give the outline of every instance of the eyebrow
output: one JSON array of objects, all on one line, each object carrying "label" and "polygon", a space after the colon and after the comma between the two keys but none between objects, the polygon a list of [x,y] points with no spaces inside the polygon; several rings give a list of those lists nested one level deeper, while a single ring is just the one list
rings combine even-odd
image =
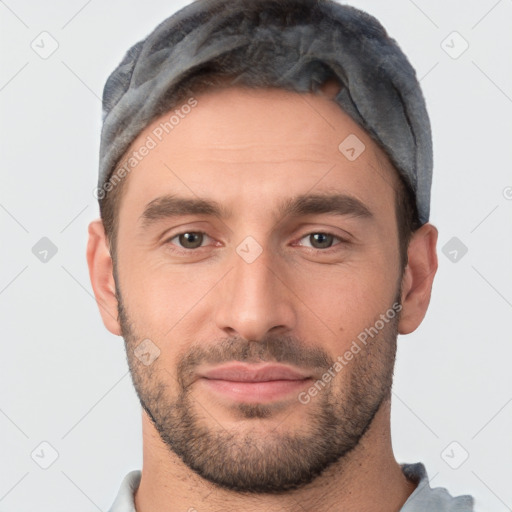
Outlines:
[{"label": "eyebrow", "polygon": [[[318,214],[332,214],[342,216],[351,216],[370,220],[374,215],[366,205],[358,199],[352,196],[344,194],[305,194],[286,199],[277,209],[276,218],[282,218],[288,216],[304,216]],[[188,198],[175,195],[166,195],[157,198],[148,203],[139,219],[145,229],[159,220],[188,215],[201,215],[226,219],[232,218],[232,212],[222,206],[216,201],[199,198]]]},{"label": "eyebrow", "polygon": [[314,214],[332,214],[342,216],[351,216],[368,219],[373,218],[373,213],[364,203],[352,196],[344,194],[316,194],[312,195],[301,195],[284,201],[278,210],[278,215],[282,217],[291,216],[304,216]]},{"label": "eyebrow", "polygon": [[227,218],[231,217],[231,213],[216,202],[212,200],[208,200],[199,198],[189,198],[173,195],[166,195],[157,198],[148,203],[139,219],[142,223],[142,227],[148,227],[152,224],[160,220],[175,217],[189,215],[202,215],[223,218]]}]

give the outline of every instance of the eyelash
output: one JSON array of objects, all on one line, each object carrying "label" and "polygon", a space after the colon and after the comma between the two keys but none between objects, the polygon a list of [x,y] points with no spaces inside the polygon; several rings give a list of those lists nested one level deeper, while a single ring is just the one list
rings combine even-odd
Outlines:
[{"label": "eyelash", "polygon": [[[305,246],[305,248],[311,251],[317,251],[323,253],[329,253],[334,250],[336,250],[337,245],[348,244],[349,241],[333,233],[326,231],[312,231],[305,234],[298,239],[299,241],[314,234],[319,234],[331,236],[339,242],[327,248],[323,249]],[[190,249],[179,247],[174,245],[171,241],[183,235],[188,233],[205,235],[206,237],[211,238],[208,234],[202,231],[187,231],[189,230],[175,234],[164,242],[168,246],[174,246],[171,250],[182,254],[190,254],[193,252],[197,252],[201,249],[205,248],[207,246],[201,246],[194,249]]]}]

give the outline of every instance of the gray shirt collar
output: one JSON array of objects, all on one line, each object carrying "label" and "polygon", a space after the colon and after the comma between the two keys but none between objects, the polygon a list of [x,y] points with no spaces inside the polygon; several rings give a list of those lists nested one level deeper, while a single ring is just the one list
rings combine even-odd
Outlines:
[{"label": "gray shirt collar", "polygon": [[[473,512],[474,499],[468,495],[464,495],[456,497],[452,497],[446,489],[441,487],[431,488],[429,482],[425,466],[421,463],[413,464],[401,464],[402,470],[408,479],[418,484],[416,489],[410,496],[402,508],[400,512]],[[136,512],[134,501],[134,494],[140,484],[141,476],[141,470],[134,470],[127,474],[122,482],[119,492],[109,512]]]}]

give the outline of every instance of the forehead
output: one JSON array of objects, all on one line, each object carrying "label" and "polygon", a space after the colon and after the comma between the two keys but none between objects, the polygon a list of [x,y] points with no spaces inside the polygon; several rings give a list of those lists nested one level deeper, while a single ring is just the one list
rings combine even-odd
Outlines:
[{"label": "forehead", "polygon": [[[303,94],[277,89],[252,89],[241,87],[230,87],[201,94],[187,100],[151,123],[136,139],[121,161],[135,164],[127,175],[123,201],[139,211],[154,198],[163,193],[183,192],[189,195],[207,196],[219,201],[236,201],[245,196],[259,196],[260,203],[290,194],[302,194],[314,188],[315,192],[327,192],[333,189],[349,193],[365,202],[377,202],[377,209],[393,198],[398,181],[398,177],[384,152],[359,125],[352,120],[331,98],[333,94]],[[138,153],[138,159],[133,159],[134,153]]]}]

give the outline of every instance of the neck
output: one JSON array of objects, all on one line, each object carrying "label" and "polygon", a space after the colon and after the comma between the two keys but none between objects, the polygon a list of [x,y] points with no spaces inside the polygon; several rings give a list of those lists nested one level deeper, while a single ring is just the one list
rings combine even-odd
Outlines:
[{"label": "neck", "polygon": [[278,495],[244,494],[222,489],[203,479],[185,465],[161,440],[148,417],[143,412],[143,465],[141,482],[135,496],[136,512],[149,512],[156,510],[163,512],[193,511],[210,512],[221,510],[243,510],[247,512],[266,510],[278,510],[284,512],[296,512],[298,503],[301,511],[310,512],[363,510],[367,512],[398,512],[417,485],[406,479],[392,452],[390,430],[390,401],[382,403],[371,425],[357,446],[339,461],[331,466],[321,475],[305,487]]}]

